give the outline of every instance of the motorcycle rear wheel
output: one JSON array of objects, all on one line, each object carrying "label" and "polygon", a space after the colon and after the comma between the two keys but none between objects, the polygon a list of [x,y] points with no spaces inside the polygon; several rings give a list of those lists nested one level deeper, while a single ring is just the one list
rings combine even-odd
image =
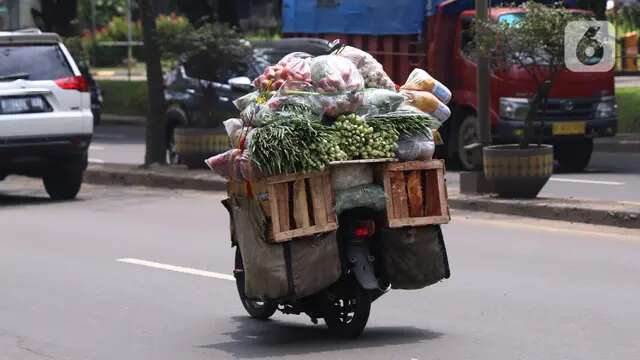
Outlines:
[{"label": "motorcycle rear wheel", "polygon": [[277,303],[270,301],[256,301],[247,299],[244,290],[244,267],[240,251],[238,247],[236,247],[235,260],[235,269],[234,273],[238,292],[242,305],[250,316],[255,319],[264,320],[269,319],[274,314],[277,309]]},{"label": "motorcycle rear wheel", "polygon": [[358,284],[354,282],[352,291],[347,294],[339,294],[334,300],[329,302],[328,307],[325,313],[324,321],[331,332],[342,338],[349,339],[354,339],[361,335],[367,323],[370,312],[371,302],[366,292]]}]

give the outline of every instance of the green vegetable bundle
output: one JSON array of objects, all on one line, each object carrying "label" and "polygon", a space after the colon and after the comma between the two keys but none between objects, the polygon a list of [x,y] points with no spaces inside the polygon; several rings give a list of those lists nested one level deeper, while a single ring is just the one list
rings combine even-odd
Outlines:
[{"label": "green vegetable bundle", "polygon": [[420,135],[424,135],[430,138],[431,136],[431,129],[437,129],[441,123],[426,114],[410,111],[396,111],[367,117],[367,123],[375,129],[383,127],[386,128],[390,127],[400,136],[406,136],[410,137]]},{"label": "green vegetable bundle", "polygon": [[390,126],[381,122],[374,127],[369,124],[361,117],[354,114],[339,116],[332,127],[336,138],[338,147],[345,153],[348,159],[367,159],[393,157],[398,137],[398,133]]},{"label": "green vegetable bundle", "polygon": [[323,169],[330,161],[345,159],[346,155],[338,147],[333,133],[328,131],[327,127],[317,120],[317,115],[310,111],[301,108],[297,111],[277,112],[272,114],[270,119],[262,127],[256,128],[253,132],[249,146],[253,164],[266,176],[289,173],[308,172]]}]

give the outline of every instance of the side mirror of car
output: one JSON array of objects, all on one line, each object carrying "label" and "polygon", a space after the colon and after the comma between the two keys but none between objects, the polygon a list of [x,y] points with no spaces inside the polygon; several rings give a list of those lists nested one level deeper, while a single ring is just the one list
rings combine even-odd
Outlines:
[{"label": "side mirror of car", "polygon": [[234,77],[228,80],[228,84],[234,89],[247,91],[251,91],[253,88],[251,81],[248,77],[244,76],[239,76],[241,77]]}]

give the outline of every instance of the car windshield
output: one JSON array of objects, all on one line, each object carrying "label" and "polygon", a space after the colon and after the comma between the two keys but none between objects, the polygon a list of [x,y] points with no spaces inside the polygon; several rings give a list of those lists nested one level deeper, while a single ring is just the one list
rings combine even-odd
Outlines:
[{"label": "car windshield", "polygon": [[0,76],[15,74],[24,74],[20,77],[30,80],[51,80],[74,76],[65,57],[60,48],[57,44],[49,45],[21,45],[0,45]]}]

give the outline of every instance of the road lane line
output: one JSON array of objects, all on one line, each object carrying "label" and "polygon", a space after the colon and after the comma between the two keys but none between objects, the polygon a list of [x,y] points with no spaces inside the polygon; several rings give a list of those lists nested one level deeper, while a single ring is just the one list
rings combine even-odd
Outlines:
[{"label": "road lane line", "polygon": [[89,150],[93,150],[100,151],[106,149],[102,146],[90,145]]},{"label": "road lane line", "polygon": [[575,183],[591,184],[604,185],[625,185],[625,183],[619,182],[609,181],[587,180],[576,179],[566,178],[560,178],[552,177],[551,176],[550,181],[562,182]]},{"label": "road lane line", "polygon": [[88,158],[88,162],[91,163],[96,163],[101,164],[105,162],[104,160],[93,158]]},{"label": "road lane line", "polygon": [[203,270],[179,266],[161,263],[139,259],[131,258],[122,258],[115,261],[125,263],[139,265],[158,269],[177,272],[187,274],[200,276],[219,279],[232,281],[236,281],[233,275],[207,271]]}]

